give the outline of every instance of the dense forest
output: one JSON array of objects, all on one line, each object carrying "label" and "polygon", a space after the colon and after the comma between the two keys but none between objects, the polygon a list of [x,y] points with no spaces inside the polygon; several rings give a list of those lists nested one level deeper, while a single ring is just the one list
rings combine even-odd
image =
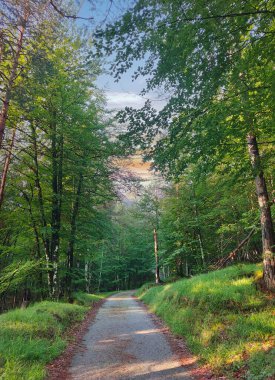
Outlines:
[{"label": "dense forest", "polygon": [[[90,14],[85,17],[77,16],[78,3],[40,0],[0,0],[0,144],[0,302],[2,311],[22,304],[44,299],[71,299],[75,291],[93,292],[136,288],[148,281],[161,282],[206,272],[238,262],[263,262],[263,278],[261,286],[271,290],[275,288],[274,185],[275,178],[274,79],[274,4],[271,0],[225,1],[138,0],[114,22],[95,23],[89,28]],[[132,78],[146,77],[146,84],[142,94],[147,99],[142,108],[126,107],[115,115],[107,109],[104,93],[96,84],[96,79],[111,58],[111,74],[117,81],[139,61]],[[151,164],[152,180],[137,185],[139,179],[123,175],[118,162],[137,153]],[[137,188],[138,196],[129,202],[126,195],[120,196],[122,187],[132,191],[132,186]],[[150,99],[152,93],[166,102],[161,110],[154,108]],[[115,138],[110,134],[110,128],[116,131]]]}]

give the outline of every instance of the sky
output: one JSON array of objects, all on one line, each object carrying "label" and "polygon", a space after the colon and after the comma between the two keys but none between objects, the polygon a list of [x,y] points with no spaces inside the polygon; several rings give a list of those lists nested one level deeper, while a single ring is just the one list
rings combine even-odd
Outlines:
[{"label": "sky", "polygon": [[[119,82],[115,82],[114,78],[108,74],[109,67],[108,62],[112,62],[112,57],[109,57],[104,60],[103,67],[104,74],[100,75],[97,80],[97,84],[98,88],[104,91],[107,102],[107,108],[111,110],[117,110],[122,109],[126,106],[131,106],[137,108],[142,107],[147,99],[151,99],[153,106],[157,109],[162,108],[165,104],[165,102],[160,100],[159,95],[156,93],[147,94],[143,97],[139,94],[145,86],[147,80],[143,77],[140,77],[133,82],[131,76],[140,64],[142,66],[143,61],[134,62],[133,68],[123,75]],[[80,10],[78,15],[82,17],[93,17],[94,21],[88,22],[79,20],[78,22],[87,25],[92,29],[96,26],[106,24],[106,22],[113,22],[134,4],[135,0],[80,0]]]},{"label": "sky", "polygon": [[[115,111],[123,109],[127,106],[137,108],[141,108],[147,99],[151,100],[153,105],[156,109],[160,109],[165,105],[165,101],[160,101],[157,93],[146,94],[143,98],[140,94],[146,84],[146,78],[140,77],[133,82],[131,76],[140,64],[141,66],[143,61],[136,62],[128,72],[124,73],[121,79],[117,83],[114,79],[108,72],[109,65],[114,57],[108,57],[103,62],[103,70],[105,73],[99,76],[97,80],[97,87],[104,92],[107,103],[107,108],[111,111]],[[93,17],[94,21],[78,21],[79,24],[87,25],[92,31],[96,26],[103,25],[107,22],[113,22],[118,18],[136,1],[134,0],[92,0],[92,3],[87,0],[80,0],[80,10],[77,16],[86,17]],[[160,176],[150,170],[150,163],[143,162],[141,154],[139,153],[124,160],[118,163],[121,171],[129,172],[140,179],[142,185],[146,187],[153,184],[155,181],[160,182]],[[132,201],[136,196],[132,191],[126,192],[122,195],[127,201]]]}]

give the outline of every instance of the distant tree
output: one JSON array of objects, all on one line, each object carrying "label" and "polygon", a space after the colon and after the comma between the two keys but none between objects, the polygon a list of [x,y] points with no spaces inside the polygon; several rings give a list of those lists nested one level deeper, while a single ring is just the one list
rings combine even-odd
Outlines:
[{"label": "distant tree", "polygon": [[161,196],[160,191],[157,187],[152,185],[149,189],[145,189],[141,199],[139,203],[138,202],[138,206],[140,213],[140,217],[146,221],[146,226],[150,228],[152,235],[152,241],[154,249],[155,265],[155,281],[157,285],[161,282],[160,275],[160,270],[159,247],[159,235],[160,213],[160,200]]}]

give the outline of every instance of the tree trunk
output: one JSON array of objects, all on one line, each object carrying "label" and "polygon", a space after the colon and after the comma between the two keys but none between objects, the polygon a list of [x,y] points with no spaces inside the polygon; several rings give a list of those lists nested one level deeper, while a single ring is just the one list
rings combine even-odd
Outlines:
[{"label": "tree trunk", "polygon": [[10,74],[4,95],[2,108],[0,112],[0,147],[1,149],[4,136],[5,129],[8,116],[9,105],[13,87],[17,76],[17,72],[21,53],[23,45],[23,40],[25,29],[29,16],[29,11],[26,6],[24,17],[22,19],[21,24],[18,29],[19,33],[16,43],[16,47],[11,70]]},{"label": "tree trunk", "polygon": [[78,184],[75,201],[74,202],[72,210],[70,235],[67,252],[67,269],[68,273],[67,280],[67,285],[69,297],[71,297],[72,289],[72,274],[74,263],[74,249],[76,234],[76,222],[79,209],[81,193],[82,191],[83,176],[84,175],[80,174]]},{"label": "tree trunk", "polygon": [[98,282],[98,292],[100,292],[101,283],[102,277],[103,261],[104,253],[103,246],[102,248],[101,255],[100,268]]},{"label": "tree trunk", "polygon": [[33,192],[31,199],[30,196],[24,191],[22,191],[22,193],[28,205],[28,207],[30,218],[34,233],[36,245],[36,250],[35,257],[38,259],[40,259],[40,251],[41,253],[40,244],[39,233],[35,218],[33,213],[32,204]]},{"label": "tree trunk", "polygon": [[160,281],[159,264],[158,249],[158,242],[157,231],[155,227],[153,232],[154,238],[154,246],[155,264],[155,280],[156,284],[158,284],[162,281]]},{"label": "tree trunk", "polygon": [[199,222],[199,214],[198,207],[196,201],[196,197],[195,188],[193,184],[192,185],[193,194],[194,206],[194,212],[197,226],[196,229],[197,236],[198,238],[201,255],[202,263],[205,268],[205,256],[204,252],[202,235]]},{"label": "tree trunk", "polygon": [[85,264],[85,288],[87,293],[90,293],[91,289],[91,280],[90,263],[88,259],[86,259]]},{"label": "tree trunk", "polygon": [[185,264],[185,273],[186,277],[189,277],[189,271],[188,260],[186,257]]},{"label": "tree trunk", "polygon": [[33,124],[31,124],[32,137],[33,149],[34,166],[33,170],[35,175],[35,187],[37,188],[38,198],[38,203],[39,207],[41,224],[43,229],[42,238],[45,251],[45,256],[48,268],[48,283],[49,293],[51,296],[53,286],[51,273],[50,264],[52,260],[50,250],[50,242],[47,230],[47,224],[46,215],[44,207],[44,200],[43,193],[40,181],[40,177],[38,157],[38,148],[37,143],[36,130]]},{"label": "tree trunk", "polygon": [[6,183],[7,175],[9,167],[11,160],[12,150],[14,145],[16,130],[16,128],[14,128],[12,134],[12,136],[9,149],[6,155],[4,166],[1,179],[0,190],[0,209],[2,205],[4,198],[4,192]]},{"label": "tree trunk", "polygon": [[0,63],[2,62],[4,50],[4,42],[5,34],[3,30],[0,30]]},{"label": "tree trunk", "polygon": [[61,135],[58,140],[57,131],[56,119],[57,115],[55,109],[52,112],[52,122],[51,126],[52,134],[52,144],[51,148],[52,158],[52,206],[51,227],[52,231],[51,236],[51,247],[52,271],[51,275],[52,279],[52,298],[57,299],[58,297],[58,267],[60,243],[61,214],[62,194],[62,177],[63,155],[63,138]]},{"label": "tree trunk", "polygon": [[261,165],[261,161],[258,148],[257,140],[255,134],[249,133],[247,137],[248,149],[254,174],[256,189],[261,217],[262,242],[263,248],[263,274],[264,283],[267,289],[271,290],[275,289],[275,241],[274,229],[271,214],[271,209],[269,201],[268,193],[263,171]]}]

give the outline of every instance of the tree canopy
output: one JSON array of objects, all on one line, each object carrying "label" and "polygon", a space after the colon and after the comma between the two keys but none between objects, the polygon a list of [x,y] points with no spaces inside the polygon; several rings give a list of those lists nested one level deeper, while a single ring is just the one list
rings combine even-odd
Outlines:
[{"label": "tree canopy", "polygon": [[137,69],[133,77],[146,76],[147,82],[144,93],[156,90],[167,97],[167,103],[162,110],[158,112],[152,108],[149,101],[140,109],[127,108],[118,114],[118,121],[128,124],[128,130],[122,138],[126,145],[133,148],[140,146],[144,148],[146,157],[154,160],[154,166],[170,179],[177,182],[184,173],[194,167],[198,176],[211,175],[214,170],[218,173],[231,172],[231,179],[250,182],[254,178],[260,207],[266,282],[272,287],[275,270],[274,253],[274,230],[266,181],[266,177],[273,176],[274,119],[273,57],[274,45],[274,9],[272,1],[250,1],[230,2],[214,1],[210,4],[202,1],[144,1],[140,0],[116,22],[108,26],[104,32],[97,31],[99,54],[109,54],[115,51],[114,63],[111,68],[114,74],[118,78],[131,67],[136,60],[143,60],[143,64]]},{"label": "tree canopy", "polygon": [[[1,173],[0,196],[0,296],[4,310],[23,299],[58,298],[64,297],[71,300],[74,290],[92,291],[134,288],[146,281],[162,282],[169,278],[183,277],[225,266],[233,260],[258,262],[263,253],[265,287],[273,290],[275,277],[273,210],[274,186],[274,5],[272,1],[172,1],[138,0],[114,22],[99,27],[93,34],[80,23],[76,5],[69,2],[2,0],[1,5],[0,38],[0,155]],[[146,78],[146,85],[143,91],[149,98],[141,108],[128,107],[118,112],[115,122],[106,107],[105,95],[96,87],[96,79],[107,56],[112,58],[111,71],[116,81],[140,61],[139,66],[133,74],[133,79]],[[118,163],[137,150],[163,176],[162,184],[150,179],[151,185],[140,186],[140,194],[135,200],[118,198],[121,188],[131,182],[133,175],[121,175]],[[167,102],[161,110],[155,110],[150,101],[152,91]],[[116,128],[115,138],[108,133],[113,122]]]}]

